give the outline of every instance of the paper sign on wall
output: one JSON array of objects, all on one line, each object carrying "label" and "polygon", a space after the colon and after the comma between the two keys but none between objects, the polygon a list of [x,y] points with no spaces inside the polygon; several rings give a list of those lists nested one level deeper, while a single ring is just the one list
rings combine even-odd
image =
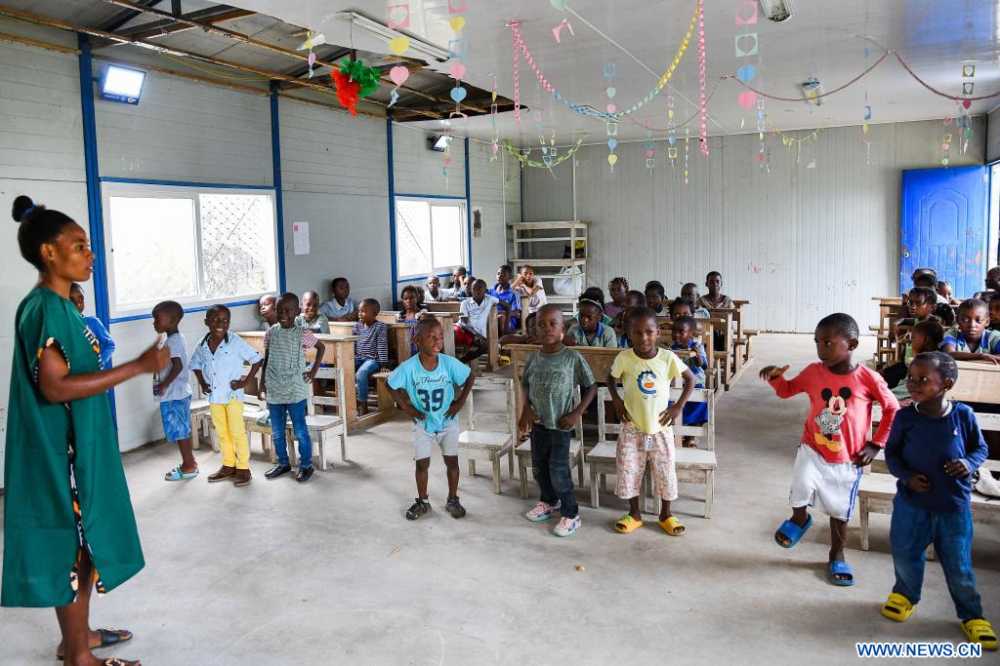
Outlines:
[{"label": "paper sign on wall", "polygon": [[293,250],[295,255],[305,255],[310,253],[309,226],[309,222],[295,222],[293,225]]}]

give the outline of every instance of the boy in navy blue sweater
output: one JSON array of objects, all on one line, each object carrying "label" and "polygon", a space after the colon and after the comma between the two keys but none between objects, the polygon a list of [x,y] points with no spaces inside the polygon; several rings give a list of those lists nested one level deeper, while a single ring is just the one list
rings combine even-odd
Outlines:
[{"label": "boy in navy blue sweater", "polygon": [[987,458],[987,447],[973,412],[967,405],[949,400],[945,396],[958,378],[958,365],[949,355],[941,352],[926,352],[916,356],[909,367],[906,383],[913,402],[896,413],[886,448],[886,461],[891,472],[898,480],[898,490],[893,505],[890,540],[896,578],[893,590],[882,609],[883,616],[899,622],[907,620],[919,601],[924,573],[926,548],[933,543],[941,562],[947,584],[964,632],[969,641],[982,644],[983,649],[997,650],[997,638],[989,622],[985,620],[971,564],[971,548],[973,533],[970,500],[972,475]]}]

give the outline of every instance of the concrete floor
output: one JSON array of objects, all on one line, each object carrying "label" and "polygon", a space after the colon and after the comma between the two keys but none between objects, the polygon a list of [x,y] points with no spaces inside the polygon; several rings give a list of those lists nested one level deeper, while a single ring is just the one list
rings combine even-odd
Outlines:
[{"label": "concrete floor", "polygon": [[[207,484],[204,477],[187,484],[164,484],[161,475],[176,463],[176,453],[163,446],[132,453],[124,458],[148,565],[140,575],[93,605],[93,626],[128,626],[136,639],[101,655],[140,658],[147,664],[484,664],[748,662],[762,657],[771,663],[842,663],[855,658],[855,641],[959,641],[962,637],[939,565],[930,564],[920,609],[904,626],[882,619],[878,610],[893,585],[887,515],[872,518],[872,551],[848,551],[858,582],[853,588],[836,588],[824,581],[830,533],[822,520],[793,551],[779,549],[771,535],[788,513],[786,506],[790,471],[805,412],[804,398],[783,403],[751,372],[719,404],[717,433],[718,469],[714,518],[701,519],[700,486],[684,486],[675,510],[689,528],[682,538],[667,537],[653,522],[630,536],[617,535],[609,526],[626,505],[608,494],[597,511],[589,509],[589,490],[578,489],[584,525],[571,539],[557,539],[549,533],[554,523],[530,524],[521,515],[534,503],[518,499],[516,482],[504,478],[503,495],[493,495],[488,477],[462,477],[460,495],[470,514],[460,522],[443,513],[446,485],[439,458],[431,465],[432,514],[413,524],[402,517],[414,494],[409,426],[400,419],[348,440],[350,460],[300,486],[290,479],[265,482],[266,460],[253,459],[254,484],[246,489]],[[52,610],[0,610],[0,663],[51,664],[59,634]],[[973,557],[987,615],[1000,625],[1000,529],[978,525]],[[789,362],[794,372],[815,358],[810,336],[760,336],[754,371],[770,362]],[[219,456],[203,449],[198,459],[206,473],[218,468]],[[858,548],[857,522],[852,523],[849,545]],[[870,356],[872,341],[865,341],[858,359]]]}]

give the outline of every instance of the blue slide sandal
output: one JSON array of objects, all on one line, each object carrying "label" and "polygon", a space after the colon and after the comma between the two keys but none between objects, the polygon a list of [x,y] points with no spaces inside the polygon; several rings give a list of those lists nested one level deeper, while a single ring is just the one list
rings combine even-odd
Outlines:
[{"label": "blue slide sandal", "polygon": [[[787,549],[793,548],[801,539],[809,529],[813,522],[813,517],[809,515],[805,524],[800,527],[790,520],[784,521],[775,534],[775,540],[778,545]],[[790,541],[787,545],[783,544],[778,538],[779,535],[784,537]]]},{"label": "blue slide sandal", "polygon": [[[836,586],[850,586],[854,585],[854,580],[853,571],[850,565],[843,561],[834,561],[829,563],[829,579],[832,584]],[[837,578],[838,574],[847,578]]]}]

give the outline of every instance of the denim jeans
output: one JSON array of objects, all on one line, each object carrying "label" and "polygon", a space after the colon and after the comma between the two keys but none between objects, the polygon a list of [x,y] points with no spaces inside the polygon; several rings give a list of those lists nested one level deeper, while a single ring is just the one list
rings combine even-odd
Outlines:
[{"label": "denim jeans", "polygon": [[926,511],[915,506],[898,492],[893,503],[890,540],[896,579],[893,592],[902,595],[915,605],[919,602],[924,574],[926,549],[932,542],[943,569],[947,585],[959,618],[964,621],[983,617],[980,595],[976,592],[976,583],[971,562],[971,548],[973,536],[972,517],[968,509],[953,513]]},{"label": "denim jeans", "polygon": [[380,365],[378,361],[367,358],[355,358],[356,390],[358,402],[367,401],[369,393],[369,377],[380,369]]},{"label": "denim jeans", "polygon": [[312,454],[312,444],[306,424],[306,399],[297,403],[285,404],[276,404],[268,403],[268,407],[272,430],[275,452],[278,464],[285,465],[289,463],[286,440],[287,418],[291,418],[294,434],[298,441],[299,463],[300,468],[311,468]]},{"label": "denim jeans", "polygon": [[570,441],[573,433],[547,429],[537,424],[532,428],[531,443],[532,471],[535,480],[539,486],[541,501],[553,506],[561,501],[561,516],[569,518],[578,517],[578,505],[575,497],[569,461]]}]

